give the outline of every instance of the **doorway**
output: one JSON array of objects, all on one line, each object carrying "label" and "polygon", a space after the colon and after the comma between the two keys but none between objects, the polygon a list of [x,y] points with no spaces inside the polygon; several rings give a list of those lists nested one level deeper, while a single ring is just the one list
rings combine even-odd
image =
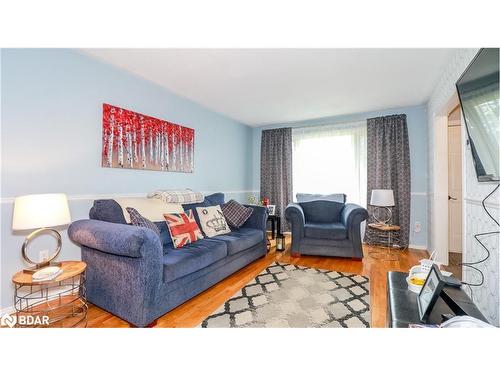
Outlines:
[{"label": "doorway", "polygon": [[462,258],[462,153],[461,148],[462,144],[461,139],[462,126],[461,121],[461,111],[458,105],[448,116],[448,216],[448,268],[450,272],[453,272],[454,276],[460,279],[462,278],[461,266]]}]

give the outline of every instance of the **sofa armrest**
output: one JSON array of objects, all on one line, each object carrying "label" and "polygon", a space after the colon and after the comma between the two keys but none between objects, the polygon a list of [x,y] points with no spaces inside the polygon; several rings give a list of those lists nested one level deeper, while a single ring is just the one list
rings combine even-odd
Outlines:
[{"label": "sofa armrest", "polygon": [[244,206],[253,208],[252,214],[248,220],[244,223],[242,227],[258,229],[261,230],[266,231],[267,227],[268,212],[266,207],[254,205],[244,205]]},{"label": "sofa armrest", "polygon": [[71,240],[80,245],[107,253],[122,256],[137,258],[144,257],[148,254],[155,254],[161,257],[162,247],[159,237],[151,230],[146,228],[123,224],[119,224],[96,220],[79,220],[72,223],[68,229],[68,234]]},{"label": "sofa armrest", "polygon": [[341,221],[348,231],[348,238],[360,237],[360,224],[368,218],[368,211],[364,208],[360,206],[355,204],[350,203],[345,205],[341,212]]},{"label": "sofa armrest", "polygon": [[92,303],[126,320],[136,326],[143,327],[158,317],[155,307],[159,289],[162,285],[163,267],[162,258],[163,252],[159,237],[150,229],[123,224],[119,224],[96,220],[80,220],[71,224],[68,230],[70,239],[81,246],[82,252],[82,260],[88,264],[86,273],[87,297]]},{"label": "sofa armrest", "polygon": [[290,203],[285,210],[285,217],[291,224],[292,238],[303,238],[304,234],[305,216],[302,207],[297,203]]}]

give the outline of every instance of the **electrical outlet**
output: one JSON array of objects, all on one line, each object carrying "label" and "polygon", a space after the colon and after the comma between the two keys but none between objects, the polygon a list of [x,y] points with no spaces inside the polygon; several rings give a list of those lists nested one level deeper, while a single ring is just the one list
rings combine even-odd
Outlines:
[{"label": "electrical outlet", "polygon": [[39,253],[39,263],[47,261],[49,258],[49,250],[40,250]]},{"label": "electrical outlet", "polygon": [[421,232],[422,226],[421,228],[421,224],[420,222],[416,222],[414,226],[414,232],[417,233]]}]

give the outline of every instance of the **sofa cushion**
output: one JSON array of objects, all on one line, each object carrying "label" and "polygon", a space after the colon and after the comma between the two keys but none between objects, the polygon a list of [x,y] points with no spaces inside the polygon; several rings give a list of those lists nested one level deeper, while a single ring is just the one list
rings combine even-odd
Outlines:
[{"label": "sofa cushion", "polygon": [[341,222],[340,214],[344,206],[344,203],[330,201],[318,200],[319,201],[304,202],[299,204],[302,208],[304,213],[306,224],[307,222],[320,223],[324,223]]},{"label": "sofa cushion", "polygon": [[236,229],[228,234],[221,235],[213,238],[212,240],[224,242],[227,246],[227,251],[228,255],[232,255],[238,253],[251,247],[258,244],[264,240],[264,232],[261,230],[250,228],[240,228]]},{"label": "sofa cushion", "polygon": [[317,200],[323,200],[339,202],[341,203],[345,203],[346,199],[346,195],[344,194],[326,194],[328,195],[317,194],[297,193],[296,196],[297,202],[307,202]]},{"label": "sofa cushion", "polygon": [[205,197],[206,206],[213,206],[220,205],[220,206],[224,204],[224,200],[225,198],[224,193],[215,193]]},{"label": "sofa cushion", "polygon": [[121,207],[115,200],[111,199],[100,199],[94,201],[93,205],[90,210],[89,215],[89,219],[99,220],[114,223],[121,224],[125,224],[127,223],[124,216],[123,211]]},{"label": "sofa cushion", "polygon": [[317,223],[309,222],[304,225],[304,233],[305,237],[310,238],[325,239],[340,240],[347,239],[347,232],[346,228],[343,224],[339,222],[333,223]]},{"label": "sofa cushion", "polygon": [[172,243],[172,239],[167,225],[165,221],[161,221],[163,222],[155,222],[160,232],[160,239],[165,253],[167,245],[168,246],[173,246]]},{"label": "sofa cushion", "polygon": [[218,241],[210,239],[203,239],[185,246],[181,249],[175,249],[172,244],[166,248],[167,252],[163,257],[163,281],[167,283],[197,271],[210,265],[222,259],[227,256],[227,245],[222,241]]}]

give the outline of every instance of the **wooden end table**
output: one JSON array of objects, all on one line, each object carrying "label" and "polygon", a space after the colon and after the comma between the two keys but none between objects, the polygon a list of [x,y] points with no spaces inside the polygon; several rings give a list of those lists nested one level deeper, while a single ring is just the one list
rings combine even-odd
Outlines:
[{"label": "wooden end table", "polygon": [[380,260],[389,261],[395,261],[399,260],[399,254],[393,250],[391,242],[391,238],[394,233],[399,233],[400,229],[400,226],[394,225],[375,223],[370,223],[367,227],[387,233],[388,243],[387,251],[371,251],[369,254],[372,258]]},{"label": "wooden end table", "polygon": [[61,261],[62,273],[52,280],[46,281],[32,281],[32,275],[19,270],[12,278],[15,287],[15,293],[16,327],[87,327],[87,305],[85,287],[85,277],[86,263],[82,261]]}]

